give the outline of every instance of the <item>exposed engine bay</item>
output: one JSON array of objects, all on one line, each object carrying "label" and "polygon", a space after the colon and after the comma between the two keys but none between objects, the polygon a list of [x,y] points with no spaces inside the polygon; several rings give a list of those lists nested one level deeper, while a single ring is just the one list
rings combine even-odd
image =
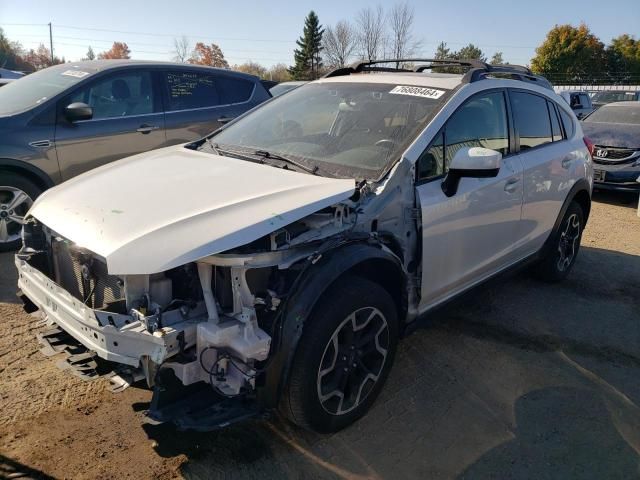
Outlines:
[{"label": "exposed engine bay", "polygon": [[[216,394],[224,398],[253,396],[264,381],[264,375],[282,339],[282,323],[286,303],[306,269],[312,268],[324,253],[350,242],[367,242],[388,252],[416,279],[418,267],[409,259],[416,258],[418,224],[413,195],[405,189],[379,185],[377,193],[364,181],[352,198],[316,212],[245,245],[158,273],[150,274],[111,275],[103,258],[69,241],[32,217],[28,218],[24,230],[24,247],[15,259],[20,273],[19,286],[50,320],[104,360],[127,366],[134,372],[133,379],[144,379],[148,387],[157,387],[160,372],[171,372],[183,387],[209,383]],[[418,284],[407,284],[408,317],[416,311]],[[405,169],[404,175],[390,176],[396,182],[414,171],[401,163]]]}]

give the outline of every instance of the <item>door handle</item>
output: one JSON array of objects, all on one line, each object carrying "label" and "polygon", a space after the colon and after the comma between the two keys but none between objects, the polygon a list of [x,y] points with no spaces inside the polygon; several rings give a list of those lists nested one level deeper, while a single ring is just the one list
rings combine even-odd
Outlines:
[{"label": "door handle", "polygon": [[561,163],[562,168],[567,169],[569,169],[573,159],[569,158],[564,158]]},{"label": "door handle", "polygon": [[512,193],[516,191],[518,187],[518,184],[520,180],[519,178],[510,178],[506,183],[504,188],[505,192],[510,193]]},{"label": "door handle", "polygon": [[140,126],[136,131],[143,134],[147,134],[151,132],[152,131],[159,129],[159,127],[157,126],[153,126],[145,124],[144,124]]},{"label": "door handle", "polygon": [[222,116],[218,118],[218,122],[222,124],[225,124],[233,120],[234,120],[235,117],[228,117]]}]

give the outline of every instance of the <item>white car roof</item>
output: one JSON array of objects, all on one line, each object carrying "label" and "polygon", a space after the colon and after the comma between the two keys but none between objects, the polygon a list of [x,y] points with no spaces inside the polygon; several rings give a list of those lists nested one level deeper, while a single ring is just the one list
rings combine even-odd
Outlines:
[{"label": "white car roof", "polygon": [[423,73],[405,72],[398,73],[392,72],[376,72],[374,73],[361,73],[320,79],[310,83],[371,83],[418,86],[450,89],[454,89],[462,83],[463,76],[458,74]]}]

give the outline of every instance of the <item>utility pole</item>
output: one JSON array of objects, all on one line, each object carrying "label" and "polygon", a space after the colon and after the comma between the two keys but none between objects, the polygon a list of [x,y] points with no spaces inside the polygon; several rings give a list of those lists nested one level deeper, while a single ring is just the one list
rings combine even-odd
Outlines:
[{"label": "utility pole", "polygon": [[49,28],[50,40],[50,47],[51,61],[52,66],[54,62],[53,42],[52,37],[52,25],[50,21],[48,24]]}]

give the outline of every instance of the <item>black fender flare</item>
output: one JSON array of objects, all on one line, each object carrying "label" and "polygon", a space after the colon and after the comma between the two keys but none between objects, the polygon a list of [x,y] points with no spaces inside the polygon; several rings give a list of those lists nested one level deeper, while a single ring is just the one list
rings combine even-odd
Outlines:
[{"label": "black fender flare", "polygon": [[43,171],[37,167],[29,163],[23,161],[7,158],[0,158],[0,171],[5,170],[18,173],[24,172],[29,176],[37,181],[43,188],[45,190],[54,186],[55,182]]},{"label": "black fender flare", "polygon": [[406,284],[406,276],[400,260],[393,253],[376,243],[356,242],[341,245],[323,253],[320,258],[300,273],[301,277],[294,290],[290,294],[282,314],[279,344],[265,371],[264,384],[257,386],[258,401],[263,408],[271,409],[276,407],[288,378],[295,353],[304,329],[304,324],[321,296],[333,282],[346,273],[370,261],[383,262],[403,278],[402,289]]},{"label": "black fender flare", "polygon": [[579,195],[584,198],[585,194],[588,196],[588,205],[580,205],[587,210],[583,212],[585,217],[585,226],[590,213],[591,191],[591,187],[587,180],[583,178],[581,178],[573,185],[567,195],[549,235],[540,251],[540,255],[543,256],[552,248],[551,242],[559,228],[560,228],[561,222],[569,206]]}]

